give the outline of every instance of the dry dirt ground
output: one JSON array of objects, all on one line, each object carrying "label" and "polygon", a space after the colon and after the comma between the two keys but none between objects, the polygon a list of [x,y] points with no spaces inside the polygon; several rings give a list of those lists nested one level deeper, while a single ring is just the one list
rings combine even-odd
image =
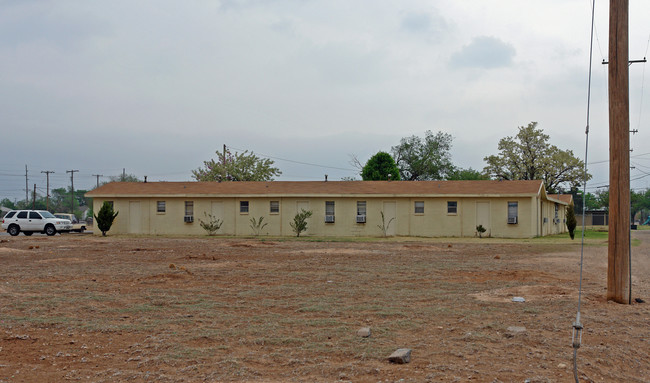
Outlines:
[{"label": "dry dirt ground", "polygon": [[[337,382],[573,382],[571,335],[577,309],[580,243],[558,238],[508,242],[494,239],[396,239],[346,242],[282,239],[174,238],[73,235],[49,237],[0,236],[0,382]],[[626,306],[606,301],[607,246],[601,239],[586,246],[581,318],[585,328],[578,356],[580,382],[650,382],[650,231],[633,233],[641,242],[633,248],[633,297],[647,301]],[[412,348],[410,364],[390,364],[386,358],[397,348]],[[367,338],[356,335],[360,327],[369,327],[373,334]],[[524,303],[512,302],[513,296],[526,298]],[[525,332],[511,331],[508,327],[525,327]]]}]

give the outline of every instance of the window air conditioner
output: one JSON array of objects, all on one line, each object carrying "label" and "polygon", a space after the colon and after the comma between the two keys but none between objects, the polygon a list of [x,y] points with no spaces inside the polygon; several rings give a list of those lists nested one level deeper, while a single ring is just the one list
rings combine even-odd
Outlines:
[{"label": "window air conditioner", "polygon": [[184,217],[184,222],[187,223],[192,223],[193,221],[193,215],[187,215],[185,216]]},{"label": "window air conditioner", "polygon": [[510,224],[517,224],[517,218],[516,216],[514,217],[508,217],[507,223]]},{"label": "window air conditioner", "polygon": [[325,222],[328,223],[334,223],[335,221],[334,215],[326,215],[325,218]]},{"label": "window air conditioner", "polygon": [[366,223],[366,215],[357,215],[356,220],[357,223]]}]

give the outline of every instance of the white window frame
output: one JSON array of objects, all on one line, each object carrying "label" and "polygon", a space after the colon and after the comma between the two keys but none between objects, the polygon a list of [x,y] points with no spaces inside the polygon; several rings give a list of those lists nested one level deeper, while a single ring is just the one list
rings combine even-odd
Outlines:
[{"label": "white window frame", "polygon": [[240,214],[248,214],[250,210],[250,202],[247,200],[242,200],[241,202],[240,200],[240,205],[239,210]]},{"label": "white window frame", "polygon": [[280,202],[278,201],[270,201],[269,205],[270,213],[271,214],[279,214],[280,210]]},{"label": "white window frame", "polygon": [[[162,214],[166,213],[166,201],[157,201],[157,214]],[[162,206],[162,210],[161,208]]]}]

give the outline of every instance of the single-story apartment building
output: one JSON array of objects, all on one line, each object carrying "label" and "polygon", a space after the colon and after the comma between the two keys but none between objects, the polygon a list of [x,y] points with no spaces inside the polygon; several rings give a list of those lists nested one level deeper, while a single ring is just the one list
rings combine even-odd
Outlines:
[{"label": "single-story apartment building", "polygon": [[314,212],[308,220],[308,230],[300,235],[317,236],[383,236],[385,231],[388,236],[454,237],[473,237],[478,235],[477,226],[482,225],[486,230],[483,236],[511,238],[528,238],[566,232],[565,208],[573,202],[569,195],[548,195],[541,180],[506,181],[481,180],[477,181],[282,181],[256,182],[112,182],[85,194],[92,198],[95,215],[105,201],[109,201],[119,213],[110,231],[115,234],[198,235],[207,234],[198,221],[208,221],[208,213],[224,222],[217,234],[236,236],[247,236],[255,234],[251,220],[263,218],[265,225],[259,234],[273,236],[295,236],[290,224],[301,209]]}]

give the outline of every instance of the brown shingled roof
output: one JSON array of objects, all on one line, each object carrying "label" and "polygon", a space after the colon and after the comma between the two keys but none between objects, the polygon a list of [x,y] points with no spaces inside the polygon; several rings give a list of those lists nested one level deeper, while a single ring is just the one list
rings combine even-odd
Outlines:
[{"label": "brown shingled roof", "polygon": [[477,181],[317,181],[223,182],[116,182],[106,184],[87,193],[87,197],[172,196],[252,196],[257,195],[280,196],[355,196],[364,195],[387,196],[425,196],[429,195],[480,196],[494,196],[535,195],[543,192],[543,185],[541,180],[506,181],[480,180]]},{"label": "brown shingled roof", "polygon": [[548,197],[552,199],[558,200],[568,205],[573,203],[573,195],[569,194],[549,194]]}]

